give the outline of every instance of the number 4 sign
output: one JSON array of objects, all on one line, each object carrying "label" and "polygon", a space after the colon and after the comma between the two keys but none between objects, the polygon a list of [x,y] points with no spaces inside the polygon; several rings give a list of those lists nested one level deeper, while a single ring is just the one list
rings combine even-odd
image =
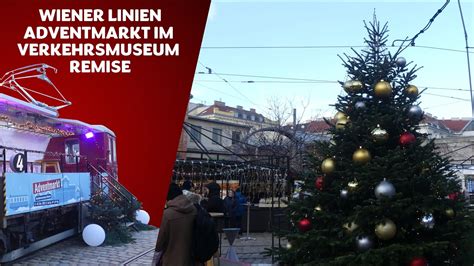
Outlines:
[{"label": "number 4 sign", "polygon": [[25,155],[21,153],[19,153],[17,154],[12,156],[10,160],[10,165],[11,169],[15,172],[24,172],[25,170],[26,164]]}]

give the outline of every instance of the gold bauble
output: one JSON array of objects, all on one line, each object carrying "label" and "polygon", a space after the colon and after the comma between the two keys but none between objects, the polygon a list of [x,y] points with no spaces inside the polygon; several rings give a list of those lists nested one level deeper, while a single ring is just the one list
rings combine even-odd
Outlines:
[{"label": "gold bauble", "polygon": [[422,168],[421,173],[424,174],[428,173],[430,169],[428,168]]},{"label": "gold bauble", "polygon": [[446,216],[450,218],[454,217],[455,213],[453,209],[451,208],[449,208],[445,210],[445,212]]},{"label": "gold bauble", "polygon": [[336,129],[340,130],[344,129],[349,122],[350,121],[346,118],[341,118],[343,119],[339,119],[336,123]]},{"label": "gold bauble", "polygon": [[321,165],[322,172],[325,174],[330,174],[334,172],[335,168],[335,162],[332,158],[328,158],[324,160],[323,161]]},{"label": "gold bauble", "polygon": [[375,233],[377,236],[379,238],[383,240],[389,240],[393,238],[396,234],[397,229],[396,226],[393,221],[389,219],[385,219],[385,221],[384,222],[377,225],[376,225],[375,229]]},{"label": "gold bauble", "polygon": [[384,143],[388,140],[389,136],[386,130],[383,129],[379,127],[378,127],[373,130],[372,130],[371,134],[373,139],[375,143],[380,144]]},{"label": "gold bauble", "polygon": [[347,230],[346,231],[347,233],[351,233],[358,228],[358,225],[354,222],[350,222],[352,223],[347,223],[343,224],[343,228]]},{"label": "gold bauble", "polygon": [[417,96],[419,92],[418,93],[418,89],[417,87],[413,85],[409,85],[406,89],[406,92],[409,97],[415,97]]},{"label": "gold bauble", "polygon": [[345,82],[343,86],[344,90],[348,93],[356,93],[360,91],[363,87],[363,83],[357,80],[349,80]]},{"label": "gold bauble", "polygon": [[337,121],[343,119],[347,119],[347,116],[343,113],[339,111],[335,114],[334,120],[335,119]]},{"label": "gold bauble", "polygon": [[353,158],[354,163],[358,164],[360,165],[365,164],[371,160],[371,156],[368,150],[367,150],[363,148],[358,148],[354,153],[352,158]]},{"label": "gold bauble", "polygon": [[377,97],[385,98],[390,96],[392,93],[392,89],[391,85],[387,82],[382,80],[375,85],[374,92]]},{"label": "gold bauble", "polygon": [[320,205],[318,205],[313,209],[316,211],[321,211],[322,209]]}]

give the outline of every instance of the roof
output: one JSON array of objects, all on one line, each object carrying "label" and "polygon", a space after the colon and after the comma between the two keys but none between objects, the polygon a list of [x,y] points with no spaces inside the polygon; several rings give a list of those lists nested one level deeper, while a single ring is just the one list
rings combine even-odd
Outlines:
[{"label": "roof", "polygon": [[81,134],[89,132],[87,131],[92,131],[96,133],[100,132],[104,132],[109,134],[115,136],[114,132],[102,125],[91,125],[81,121],[77,120],[58,118],[58,111],[49,109],[41,107],[37,105],[0,93],[0,104],[4,104],[12,109],[7,109],[3,110],[0,114],[10,115],[14,112],[19,111],[23,113],[32,114],[36,115],[37,117],[41,117],[41,120],[49,124],[53,128],[61,130],[65,130],[77,134]]},{"label": "roof", "polygon": [[458,132],[456,133],[463,131],[463,130],[468,124],[471,120],[471,119],[462,120],[452,119],[446,119],[444,120],[440,120],[445,126],[454,132]]},{"label": "roof", "polygon": [[0,94],[0,103],[4,103],[17,109],[23,110],[28,112],[32,112],[48,117],[58,117],[58,113],[56,110],[52,110],[44,107],[41,107],[32,103],[27,102],[8,95],[1,93]]},{"label": "roof", "polygon": [[244,125],[242,124],[229,122],[220,120],[207,118],[192,115],[188,115],[188,120],[196,120],[213,123],[223,125],[227,125],[237,127],[245,128],[249,129],[253,126],[248,125]]},{"label": "roof", "polygon": [[209,106],[198,114],[199,115],[210,115],[215,113],[215,109],[216,107],[219,111],[226,112],[236,112],[248,115],[253,115],[256,117],[263,117],[263,115],[255,112],[253,111],[246,110],[228,106],[222,105],[218,105],[214,104],[210,106]]},{"label": "roof", "polygon": [[308,132],[315,133],[319,133],[326,132],[330,127],[331,126],[327,124],[325,120],[314,120],[316,121],[311,121],[305,124],[304,125],[304,130]]},{"label": "roof", "polygon": [[[442,129],[453,132],[458,133],[462,132],[468,125],[471,120],[467,118],[465,119],[438,119],[428,114],[425,114],[423,122],[430,125],[436,126]],[[304,124],[304,130],[308,132],[315,133],[319,133],[326,132],[330,127],[325,120],[314,120]],[[336,121],[333,119],[327,119],[333,123]],[[298,128],[301,129],[303,128]]]}]

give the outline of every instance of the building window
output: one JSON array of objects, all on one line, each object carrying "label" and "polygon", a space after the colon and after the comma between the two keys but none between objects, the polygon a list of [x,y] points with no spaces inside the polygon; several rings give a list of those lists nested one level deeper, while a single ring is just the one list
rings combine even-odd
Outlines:
[{"label": "building window", "polygon": [[78,157],[77,156],[80,156],[80,150],[79,141],[80,140],[76,139],[65,140],[65,151],[66,157],[65,159],[67,164],[72,164],[76,163],[76,156],[77,157],[77,161],[78,163],[80,161],[80,157]]},{"label": "building window", "polygon": [[242,113],[238,113],[238,117],[237,115],[238,118],[243,118],[243,114]]},{"label": "building window", "polygon": [[466,188],[467,192],[472,194],[473,192],[474,194],[474,176],[468,175],[466,175]]},{"label": "building window", "polygon": [[232,131],[232,144],[238,144],[236,143],[240,142],[241,136],[241,132],[237,131]]},{"label": "building window", "polygon": [[213,144],[222,144],[222,129],[213,128],[212,135]]},{"label": "building window", "polygon": [[201,131],[202,127],[200,126],[191,125],[190,130],[191,135],[190,139],[193,143],[195,140],[193,139],[195,139],[200,142],[201,140]]},{"label": "building window", "polygon": [[254,121],[255,121],[255,116],[253,115],[251,115],[251,120]]}]

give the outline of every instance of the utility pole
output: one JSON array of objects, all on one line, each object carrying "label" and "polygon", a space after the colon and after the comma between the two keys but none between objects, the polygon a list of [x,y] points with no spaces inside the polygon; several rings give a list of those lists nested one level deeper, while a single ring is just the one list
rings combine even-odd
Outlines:
[{"label": "utility pole", "polygon": [[296,108],[294,108],[293,111],[293,135],[296,136],[297,127],[296,114]]}]

